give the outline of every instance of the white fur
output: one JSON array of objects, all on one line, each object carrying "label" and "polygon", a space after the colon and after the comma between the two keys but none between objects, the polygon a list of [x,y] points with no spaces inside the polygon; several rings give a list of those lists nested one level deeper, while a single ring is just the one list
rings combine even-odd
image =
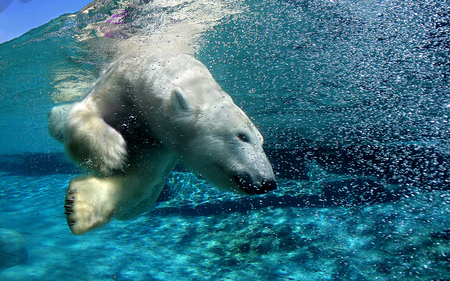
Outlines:
[{"label": "white fur", "polygon": [[114,128],[106,124],[104,120],[84,103],[75,103],[72,107],[68,115],[67,122],[65,125],[65,148],[69,157],[82,166],[103,175],[111,175],[115,170],[119,170],[123,169],[126,162],[127,154],[127,150],[126,143],[121,134],[117,132]]},{"label": "white fur", "polygon": [[[221,89],[204,65],[190,55],[160,50],[145,50],[122,57],[109,67],[83,100],[71,106],[66,118],[62,118],[58,110],[53,110],[50,116],[52,133],[65,142],[66,153],[77,163],[99,174],[75,179],[70,184],[67,196],[68,204],[66,208],[67,217],[73,233],[80,234],[108,222],[111,217],[129,218],[142,212],[156,201],[166,177],[178,159],[217,186],[229,191],[244,192],[247,184],[251,188],[263,188],[266,183],[275,183],[271,166],[262,149],[263,138],[257,129],[241,109],[234,104],[230,96]],[[238,182],[236,178],[245,179],[244,184]],[[59,124],[54,120],[64,122],[63,126]],[[63,132],[54,132],[61,128]],[[104,217],[103,221],[97,218]]]}]

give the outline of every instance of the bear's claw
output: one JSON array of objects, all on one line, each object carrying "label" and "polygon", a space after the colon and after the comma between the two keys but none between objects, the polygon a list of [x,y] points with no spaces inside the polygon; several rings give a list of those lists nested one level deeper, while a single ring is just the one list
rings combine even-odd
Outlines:
[{"label": "bear's claw", "polygon": [[[72,210],[72,205],[71,205],[74,201],[73,197],[72,199],[66,199],[65,202],[66,200],[66,205],[64,205],[65,210],[64,214],[69,215],[71,215],[73,213]],[[72,193],[74,193],[74,191],[70,190],[69,191],[68,189],[67,194]]]}]

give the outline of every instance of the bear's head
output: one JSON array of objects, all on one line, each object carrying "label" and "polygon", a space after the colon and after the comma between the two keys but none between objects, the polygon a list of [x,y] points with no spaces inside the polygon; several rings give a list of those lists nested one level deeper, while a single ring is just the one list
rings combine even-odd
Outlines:
[{"label": "bear's head", "polygon": [[[157,51],[153,50],[143,59],[147,61],[145,71],[139,70],[135,76],[138,81],[145,81],[142,91],[142,100],[149,98],[149,103],[136,102],[136,108],[144,119],[144,123],[148,125],[147,129],[153,137],[169,147],[190,168],[210,182],[220,188],[237,192],[249,194],[260,194],[265,193],[276,188],[275,178],[271,165],[262,148],[263,138],[255,126],[241,109],[236,105],[228,94],[218,85],[205,65],[190,55],[161,50]],[[134,65],[144,65],[137,61]]]},{"label": "bear's head", "polygon": [[[178,153],[182,161],[189,167],[213,184],[220,188],[246,194],[262,194],[276,188],[276,183],[272,167],[263,150],[263,138],[258,130],[242,110],[234,103],[229,95],[222,90],[209,73],[202,72],[193,83],[188,83],[189,87],[181,87],[175,86],[170,93],[170,129],[168,133],[172,148]],[[208,81],[200,81],[204,78]]]}]

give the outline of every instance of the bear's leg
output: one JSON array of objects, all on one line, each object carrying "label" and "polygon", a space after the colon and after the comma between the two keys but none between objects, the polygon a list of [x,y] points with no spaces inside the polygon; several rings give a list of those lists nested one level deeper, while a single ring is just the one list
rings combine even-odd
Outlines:
[{"label": "bear's leg", "polygon": [[155,204],[163,188],[168,175],[175,165],[177,161],[174,153],[167,149],[160,143],[153,143],[146,147],[141,148],[141,155],[136,160],[135,166],[132,167],[129,172],[125,174],[124,181],[124,187],[125,191],[122,196],[124,206],[128,208],[121,208],[120,212],[115,213],[115,218],[119,220],[129,220],[143,213]]},{"label": "bear's leg", "polygon": [[116,172],[124,170],[127,157],[127,148],[126,143],[122,135],[109,125],[82,102],[73,105],[70,110],[67,119],[65,127],[65,149],[69,157],[82,166],[86,168],[94,171],[102,175],[110,175]]},{"label": "bear's leg", "polygon": [[156,202],[164,185],[165,179],[176,163],[174,154],[164,148],[160,145],[152,145],[150,149],[143,148],[142,155],[136,160],[134,165],[123,174],[106,177],[101,177],[93,175],[89,175],[85,177],[79,176],[71,180],[66,196],[65,212],[69,226],[73,234],[82,234],[88,231],[106,224],[114,217],[121,220],[125,220],[130,219],[144,212]]}]

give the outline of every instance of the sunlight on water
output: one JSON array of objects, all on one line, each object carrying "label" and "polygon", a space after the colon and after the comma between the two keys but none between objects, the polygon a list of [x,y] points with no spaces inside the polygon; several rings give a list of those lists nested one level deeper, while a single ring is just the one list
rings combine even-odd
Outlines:
[{"label": "sunlight on water", "polygon": [[[450,9],[446,1],[385,1],[274,0],[242,1],[130,1],[98,0],[77,13],[64,15],[18,38],[0,45],[0,144],[0,280],[421,280],[449,280],[449,204],[450,24]],[[68,181],[81,171],[66,161],[61,145],[51,139],[47,131],[47,112],[56,104],[78,100],[85,95],[107,65],[126,51],[157,46],[193,54],[208,67],[218,83],[249,116],[264,136],[264,146],[277,177],[278,190],[261,196],[250,197],[222,192],[180,166],[171,174],[156,207],[132,221],[117,221],[84,236],[73,236],[68,229],[62,206]],[[14,246],[10,237],[21,237]],[[16,253],[27,253],[26,261]],[[3,263],[7,255],[12,263]]]}]

